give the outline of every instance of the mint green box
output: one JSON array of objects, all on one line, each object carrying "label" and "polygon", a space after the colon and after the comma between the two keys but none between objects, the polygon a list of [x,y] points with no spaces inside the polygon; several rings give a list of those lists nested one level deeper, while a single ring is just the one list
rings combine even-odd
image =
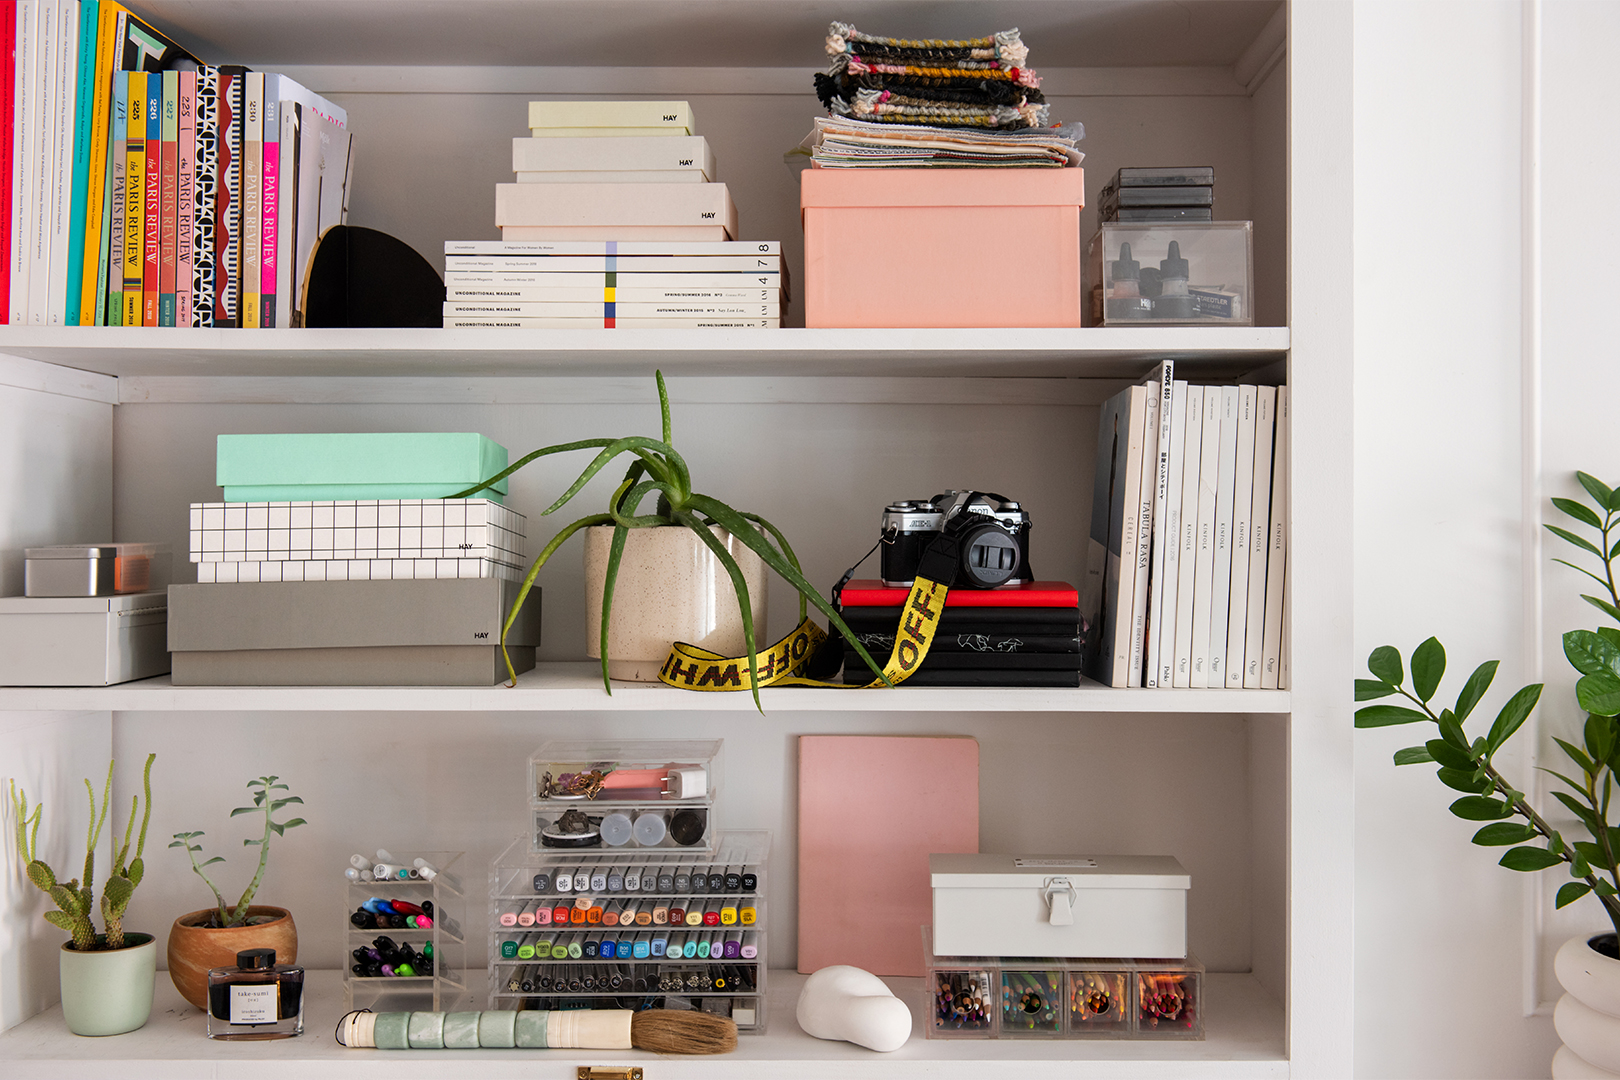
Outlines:
[{"label": "mint green box", "polygon": [[[220,434],[217,439],[216,477],[227,502],[446,498],[508,467],[508,450],[492,440],[477,433],[414,433]],[[501,501],[507,490],[506,478],[476,496]]]}]

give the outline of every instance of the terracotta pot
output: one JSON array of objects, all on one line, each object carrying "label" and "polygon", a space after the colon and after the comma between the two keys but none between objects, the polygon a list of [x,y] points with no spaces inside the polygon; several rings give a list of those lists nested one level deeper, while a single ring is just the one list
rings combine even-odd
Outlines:
[{"label": "terracotta pot", "polygon": [[[616,579],[608,645],[610,678],[654,683],[672,643],[680,641],[727,656],[741,656],[746,649],[736,591],[725,568],[694,532],[681,526],[631,529]],[[601,526],[585,529],[585,592],[588,656],[599,658],[601,607],[613,527]],[[711,530],[739,565],[749,592],[757,649],[766,649],[767,573],[762,559],[724,529]]]},{"label": "terracotta pot", "polygon": [[1589,939],[1584,936],[1569,939],[1555,956],[1555,972],[1566,993],[1555,1006],[1554,1025],[1563,1043],[1552,1061],[1552,1076],[1558,1080],[1581,1080],[1620,1076],[1620,961],[1597,951],[1591,944],[1605,936],[1613,941],[1613,933]]},{"label": "terracotta pot", "polygon": [[212,928],[203,925],[217,909],[212,908],[188,913],[175,920],[167,943],[167,963],[171,980],[183,998],[199,1009],[206,1009],[208,971],[213,968],[235,966],[238,951],[256,948],[275,949],[277,964],[295,964],[297,957],[297,932],[291,913],[279,907],[253,905],[248,908],[249,916],[263,915],[276,916],[272,921],[240,927]]},{"label": "terracotta pot", "polygon": [[[114,950],[77,951],[67,942],[60,949],[59,972],[64,1020],[70,1031],[80,1036],[104,1036],[121,1034],[142,1027],[149,1018],[156,971],[156,944],[153,935],[129,932],[125,934],[125,947]],[[106,938],[100,935],[97,942],[104,943]]]}]

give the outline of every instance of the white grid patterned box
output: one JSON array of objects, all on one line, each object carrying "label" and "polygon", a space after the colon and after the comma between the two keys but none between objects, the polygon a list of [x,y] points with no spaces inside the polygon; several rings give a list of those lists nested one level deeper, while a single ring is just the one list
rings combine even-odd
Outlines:
[{"label": "white grid patterned box", "polygon": [[390,580],[478,578],[492,577],[520,581],[525,575],[525,567],[500,560],[483,558],[292,560],[285,561],[198,562],[198,583]]},{"label": "white grid patterned box", "polygon": [[522,566],[526,517],[490,500],[421,499],[409,500],[195,503],[190,506],[190,561],[197,563],[241,563],[482,559]]}]

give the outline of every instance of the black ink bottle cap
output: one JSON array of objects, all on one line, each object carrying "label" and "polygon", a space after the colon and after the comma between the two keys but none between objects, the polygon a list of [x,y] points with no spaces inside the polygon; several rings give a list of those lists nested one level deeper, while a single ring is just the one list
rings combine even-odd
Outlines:
[{"label": "black ink bottle cap", "polygon": [[1169,241],[1167,257],[1161,261],[1160,270],[1160,280],[1172,278],[1187,279],[1189,275],[1189,265],[1187,260],[1181,257],[1178,241]]},{"label": "black ink bottle cap", "polygon": [[1121,243],[1120,248],[1120,258],[1112,263],[1111,279],[1115,281],[1126,280],[1138,280],[1140,270],[1140,263],[1132,259],[1132,253],[1129,243]]},{"label": "black ink bottle cap", "polygon": [[266,970],[274,968],[276,961],[276,953],[274,949],[268,948],[257,948],[239,951],[236,955],[237,967],[244,970]]}]

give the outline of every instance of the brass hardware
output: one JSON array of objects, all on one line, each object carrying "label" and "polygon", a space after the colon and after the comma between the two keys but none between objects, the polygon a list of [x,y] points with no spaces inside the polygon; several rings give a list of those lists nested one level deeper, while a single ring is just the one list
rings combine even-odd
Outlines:
[{"label": "brass hardware", "polygon": [[633,1066],[611,1067],[589,1066],[577,1066],[577,1080],[643,1080],[643,1071],[641,1067]]}]

